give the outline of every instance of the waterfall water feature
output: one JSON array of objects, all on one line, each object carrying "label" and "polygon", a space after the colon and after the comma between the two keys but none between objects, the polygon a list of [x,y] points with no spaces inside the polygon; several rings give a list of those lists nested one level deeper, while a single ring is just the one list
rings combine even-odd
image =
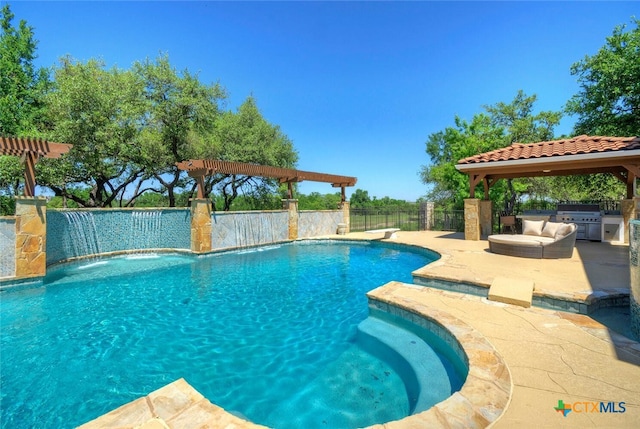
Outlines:
[{"label": "waterfall water feature", "polygon": [[69,234],[70,242],[67,251],[67,255],[76,257],[100,254],[101,250],[94,217],[91,212],[83,211],[70,211],[63,213],[69,224]]},{"label": "waterfall water feature", "polygon": [[131,216],[131,228],[129,238],[129,249],[149,249],[163,247],[160,242],[162,229],[161,217],[162,211],[134,211]]},{"label": "waterfall water feature", "polygon": [[16,222],[15,219],[0,219],[0,277],[15,276],[15,268],[16,250],[15,246],[16,234],[15,230],[16,226]]},{"label": "waterfall water feature", "polygon": [[237,247],[244,247],[272,243],[284,239],[277,237],[277,227],[278,223],[274,213],[262,213],[258,216],[247,215],[237,216],[234,218],[236,238]]}]

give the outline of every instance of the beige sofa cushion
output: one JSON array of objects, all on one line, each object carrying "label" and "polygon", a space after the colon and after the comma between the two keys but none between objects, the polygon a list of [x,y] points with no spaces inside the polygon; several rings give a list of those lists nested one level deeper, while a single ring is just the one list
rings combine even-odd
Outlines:
[{"label": "beige sofa cushion", "polygon": [[563,225],[563,223],[557,222],[546,222],[543,227],[541,235],[545,237],[555,238],[556,236],[557,231],[559,227]]},{"label": "beige sofa cushion", "polygon": [[555,241],[553,238],[539,236],[525,235],[520,235],[500,234],[498,235],[492,235],[488,237],[488,240],[492,242],[497,243],[515,245],[527,247],[535,247],[551,243]]},{"label": "beige sofa cushion", "polygon": [[536,221],[524,219],[523,222],[523,235],[541,236],[542,232],[545,221],[544,220]]}]

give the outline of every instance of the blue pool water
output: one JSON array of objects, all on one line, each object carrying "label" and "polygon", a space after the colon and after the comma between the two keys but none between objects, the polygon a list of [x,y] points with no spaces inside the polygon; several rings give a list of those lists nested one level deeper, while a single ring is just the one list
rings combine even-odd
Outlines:
[{"label": "blue pool water", "polygon": [[355,341],[357,324],[368,316],[366,292],[391,280],[411,282],[410,272],[436,259],[435,253],[388,244],[322,241],[307,241],[247,251],[221,253],[198,258],[188,255],[145,255],[88,260],[50,268],[43,287],[0,292],[0,418],[2,428],[60,428],[77,426],[182,377],[211,401],[250,420],[276,428],[357,427],[406,417],[409,406],[402,381],[388,364],[363,351]]}]

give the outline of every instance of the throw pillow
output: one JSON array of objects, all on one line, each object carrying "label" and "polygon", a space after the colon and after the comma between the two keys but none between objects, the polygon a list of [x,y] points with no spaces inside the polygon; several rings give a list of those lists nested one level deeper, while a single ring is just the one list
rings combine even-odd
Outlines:
[{"label": "throw pillow", "polygon": [[540,236],[542,232],[545,221],[543,220],[538,221],[528,220],[524,219],[523,222],[523,235],[529,235]]},{"label": "throw pillow", "polygon": [[543,228],[541,235],[547,237],[554,238],[556,235],[558,229],[562,224],[563,223],[553,222],[546,222]]},{"label": "throw pillow", "polygon": [[573,228],[571,224],[567,224],[563,223],[558,228],[556,232],[555,239],[558,239],[563,237],[573,232]]}]

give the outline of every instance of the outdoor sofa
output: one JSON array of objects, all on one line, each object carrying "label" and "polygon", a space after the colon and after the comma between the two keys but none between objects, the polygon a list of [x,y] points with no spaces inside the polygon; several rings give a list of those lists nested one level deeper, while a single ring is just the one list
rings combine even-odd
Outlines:
[{"label": "outdoor sofa", "polygon": [[523,220],[523,234],[506,234],[490,235],[488,239],[491,252],[505,255],[532,258],[554,259],[563,258],[571,258],[573,253],[577,234],[577,224],[543,221]]}]

